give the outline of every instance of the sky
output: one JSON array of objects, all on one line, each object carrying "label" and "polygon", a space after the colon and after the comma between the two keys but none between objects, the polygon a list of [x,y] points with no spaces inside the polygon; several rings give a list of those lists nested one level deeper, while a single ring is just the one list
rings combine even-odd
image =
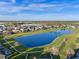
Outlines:
[{"label": "sky", "polygon": [[16,21],[14,20],[21,21],[72,21],[79,20],[79,0],[0,0],[0,21]]}]

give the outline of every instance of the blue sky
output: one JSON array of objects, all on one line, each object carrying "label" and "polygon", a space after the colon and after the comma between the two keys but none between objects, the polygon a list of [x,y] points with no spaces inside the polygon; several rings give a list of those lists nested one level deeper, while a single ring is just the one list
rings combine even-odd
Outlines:
[{"label": "blue sky", "polygon": [[44,20],[49,21],[47,20],[52,21],[56,21],[54,20],[59,21],[67,21],[65,20],[70,21],[79,20],[79,0],[0,0],[0,20],[10,20],[8,21],[14,20],[12,21],[16,20],[20,20],[33,21],[46,21]]}]

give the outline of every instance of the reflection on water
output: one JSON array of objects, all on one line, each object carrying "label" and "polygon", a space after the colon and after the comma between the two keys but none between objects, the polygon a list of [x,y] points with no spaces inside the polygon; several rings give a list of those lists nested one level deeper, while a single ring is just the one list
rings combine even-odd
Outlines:
[{"label": "reflection on water", "polygon": [[54,40],[56,40],[54,39],[64,34],[69,34],[73,33],[73,31],[67,30],[58,30],[54,32],[45,33],[37,34],[29,36],[24,36],[16,38],[15,39],[15,40],[24,46],[29,47],[35,47],[45,45],[50,43]]}]

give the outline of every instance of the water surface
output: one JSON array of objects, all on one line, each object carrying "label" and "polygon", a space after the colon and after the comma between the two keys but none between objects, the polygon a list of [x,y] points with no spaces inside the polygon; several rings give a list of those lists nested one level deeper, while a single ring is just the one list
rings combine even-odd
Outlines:
[{"label": "water surface", "polygon": [[66,30],[57,30],[57,31],[46,33],[37,34],[28,36],[24,36],[16,38],[14,39],[21,44],[26,47],[33,47],[42,46],[48,44],[50,44],[52,42],[58,37],[65,34],[72,34],[73,32],[74,31]]}]

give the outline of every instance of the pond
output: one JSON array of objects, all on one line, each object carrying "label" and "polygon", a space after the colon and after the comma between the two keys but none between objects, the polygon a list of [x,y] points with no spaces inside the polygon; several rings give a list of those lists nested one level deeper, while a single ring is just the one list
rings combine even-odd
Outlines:
[{"label": "pond", "polygon": [[69,30],[57,30],[57,31],[45,33],[37,34],[28,36],[24,36],[15,38],[15,40],[21,44],[22,45],[26,47],[33,48],[31,47],[36,47],[46,45],[51,43],[58,37],[65,34],[70,34],[75,33],[73,31]]}]

